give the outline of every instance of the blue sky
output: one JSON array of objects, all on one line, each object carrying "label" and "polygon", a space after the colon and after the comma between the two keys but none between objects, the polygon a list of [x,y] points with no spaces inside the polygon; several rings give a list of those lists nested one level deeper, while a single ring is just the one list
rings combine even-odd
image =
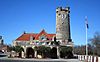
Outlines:
[{"label": "blue sky", "polygon": [[67,7],[65,6],[70,6],[70,12],[71,28],[71,37],[75,45],[84,45],[85,43],[85,16],[89,17],[88,18],[89,29],[88,30],[88,39],[93,37],[94,33],[96,32],[100,32],[100,19],[99,21],[100,15],[100,0],[0,0],[0,35],[2,35],[6,44],[12,44],[12,41],[16,39],[18,37],[25,31],[29,33],[37,33],[41,31],[43,29],[47,30],[46,31],[46,32],[51,33],[55,33],[56,31],[56,9],[58,6]]}]

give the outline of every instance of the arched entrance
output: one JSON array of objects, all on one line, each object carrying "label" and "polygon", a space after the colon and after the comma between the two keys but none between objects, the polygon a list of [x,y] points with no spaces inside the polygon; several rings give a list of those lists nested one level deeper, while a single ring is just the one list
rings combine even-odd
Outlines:
[{"label": "arched entrance", "polygon": [[56,59],[57,59],[57,48],[55,47],[54,46],[51,50],[51,58]]},{"label": "arched entrance", "polygon": [[33,51],[32,47],[28,47],[26,50],[26,58],[34,58],[34,49]]}]

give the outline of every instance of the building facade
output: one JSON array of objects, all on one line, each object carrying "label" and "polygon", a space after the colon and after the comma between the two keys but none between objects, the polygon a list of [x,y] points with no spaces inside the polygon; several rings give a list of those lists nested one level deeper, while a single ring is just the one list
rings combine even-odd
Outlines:
[{"label": "building facade", "polygon": [[37,57],[38,56],[36,52],[35,50],[34,52],[34,48],[37,47],[42,46],[51,47],[51,48],[55,47],[54,40],[54,39],[56,35],[57,34],[48,34],[44,29],[39,33],[25,33],[25,32],[19,37],[14,41],[13,42],[13,46],[19,46],[23,47],[24,51],[23,53],[22,51],[22,57],[33,58],[33,57]]},{"label": "building facade", "polygon": [[[56,9],[56,33],[55,34],[51,34],[47,33],[44,29],[39,33],[27,33],[25,32],[19,37],[15,40],[13,42],[13,46],[17,46],[18,45],[23,47],[24,49],[24,55],[25,53],[24,57],[27,53],[28,54],[27,50],[32,49],[34,49],[35,46],[42,46],[42,45],[53,48],[53,47],[57,47],[56,49],[57,49],[57,55],[59,55],[59,52],[57,48],[58,48],[55,44],[53,42],[55,41],[59,43],[59,46],[71,46],[72,48],[73,44],[73,43],[71,39],[70,28],[70,18],[69,14],[70,12],[70,8],[68,7],[65,8],[59,7]],[[36,54],[35,55],[36,57]]]}]

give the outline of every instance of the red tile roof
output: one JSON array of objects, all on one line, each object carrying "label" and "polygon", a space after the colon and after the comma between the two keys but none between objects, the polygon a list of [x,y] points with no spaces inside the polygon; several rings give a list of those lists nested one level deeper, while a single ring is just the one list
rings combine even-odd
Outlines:
[{"label": "red tile roof", "polygon": [[46,30],[42,30],[40,33],[24,33],[19,37],[15,40],[18,41],[29,41],[31,36],[35,38],[34,40],[39,40],[39,38],[41,35],[45,35],[49,40],[51,39],[55,36],[57,35],[55,34],[49,34],[44,31]]}]

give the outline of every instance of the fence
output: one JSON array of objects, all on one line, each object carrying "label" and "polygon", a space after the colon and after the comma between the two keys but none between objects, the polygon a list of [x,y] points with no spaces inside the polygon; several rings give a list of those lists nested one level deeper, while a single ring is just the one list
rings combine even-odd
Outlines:
[{"label": "fence", "polygon": [[100,62],[100,57],[96,56],[90,56],[82,55],[78,55],[78,59],[81,61],[92,62]]}]

